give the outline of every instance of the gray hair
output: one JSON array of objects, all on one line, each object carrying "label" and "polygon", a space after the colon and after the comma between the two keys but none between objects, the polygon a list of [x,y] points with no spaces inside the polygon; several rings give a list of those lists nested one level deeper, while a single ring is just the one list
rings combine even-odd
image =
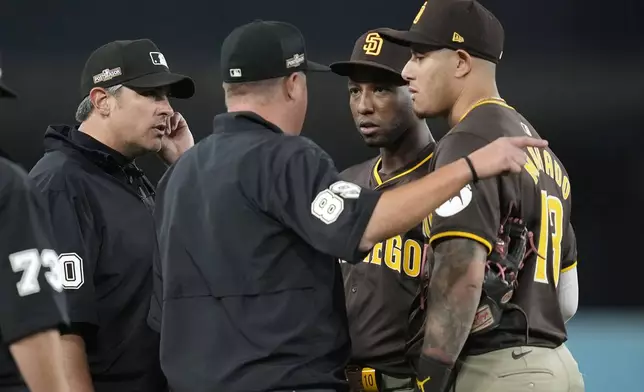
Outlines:
[{"label": "gray hair", "polygon": [[[88,119],[94,108],[89,96],[88,94],[81,102],[78,106],[76,111],[75,118],[78,122],[82,123]],[[121,84],[112,86],[105,89],[109,95],[116,96],[118,91],[122,86]]]}]

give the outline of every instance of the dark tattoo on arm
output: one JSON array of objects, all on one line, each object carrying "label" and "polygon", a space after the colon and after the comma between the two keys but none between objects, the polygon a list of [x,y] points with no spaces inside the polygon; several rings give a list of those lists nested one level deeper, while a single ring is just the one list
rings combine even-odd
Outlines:
[{"label": "dark tattoo on arm", "polygon": [[442,242],[434,250],[434,268],[431,278],[427,311],[427,317],[422,352],[426,355],[446,363],[453,364],[457,359],[470,332],[473,321],[480,299],[487,255],[487,251],[484,246],[473,240],[462,238],[454,238]]}]

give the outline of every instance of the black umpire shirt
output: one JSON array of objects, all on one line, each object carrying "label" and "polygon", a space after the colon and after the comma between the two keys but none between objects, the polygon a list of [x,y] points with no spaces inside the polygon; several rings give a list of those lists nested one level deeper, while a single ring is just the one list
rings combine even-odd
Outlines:
[{"label": "black umpire shirt", "polygon": [[29,173],[44,193],[49,204],[60,258],[64,268],[63,284],[68,303],[72,328],[85,339],[91,373],[96,391],[125,391],[157,392],[163,390],[165,383],[158,359],[159,335],[146,324],[152,289],[152,264],[157,250],[153,216],[153,188],[140,170],[120,154],[75,128],[57,125],[48,129],[45,135],[45,154]]},{"label": "black umpire shirt", "polygon": [[57,267],[58,258],[53,245],[53,232],[48,216],[45,200],[29,179],[25,171],[4,158],[0,158],[0,337],[4,346],[0,351],[0,389],[10,391],[28,391],[8,349],[9,345],[31,335],[47,330],[63,327],[68,322],[62,290],[60,271]]},{"label": "black umpire shirt", "polygon": [[214,122],[214,133],[186,152],[160,181],[156,215],[161,261],[163,305],[162,314],[161,362],[173,392],[225,391],[240,392],[321,389],[348,390],[343,371],[351,352],[340,267],[335,258],[358,262],[366,256],[357,248],[379,197],[378,193],[341,180],[330,157],[314,143],[303,137],[286,135],[279,129],[252,112],[218,114]]}]

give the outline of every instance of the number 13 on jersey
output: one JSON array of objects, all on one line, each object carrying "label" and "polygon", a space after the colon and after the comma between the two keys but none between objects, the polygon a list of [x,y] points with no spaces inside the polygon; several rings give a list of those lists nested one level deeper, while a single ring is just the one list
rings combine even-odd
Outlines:
[{"label": "number 13 on jersey", "polygon": [[561,269],[563,226],[563,205],[560,199],[552,195],[548,195],[546,191],[542,189],[541,194],[541,213],[538,249],[534,277],[534,281],[545,284],[549,283],[547,268],[548,264],[552,265],[554,284],[555,288],[557,286]]}]

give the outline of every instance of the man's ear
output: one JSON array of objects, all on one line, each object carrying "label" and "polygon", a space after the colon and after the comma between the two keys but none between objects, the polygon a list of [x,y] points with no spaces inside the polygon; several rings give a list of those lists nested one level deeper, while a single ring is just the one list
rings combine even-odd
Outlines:
[{"label": "man's ear", "polygon": [[97,112],[102,115],[105,116],[109,115],[110,111],[109,103],[108,98],[109,100],[109,95],[105,89],[99,87],[93,88],[90,92],[89,97],[90,101]]},{"label": "man's ear", "polygon": [[458,49],[455,53],[457,57],[457,64],[454,76],[460,78],[467,76],[471,72],[473,59],[466,51]]},{"label": "man's ear", "polygon": [[291,101],[295,99],[297,86],[297,80],[300,76],[296,73],[292,73],[287,77],[285,77],[284,82],[285,93],[287,100]]}]

